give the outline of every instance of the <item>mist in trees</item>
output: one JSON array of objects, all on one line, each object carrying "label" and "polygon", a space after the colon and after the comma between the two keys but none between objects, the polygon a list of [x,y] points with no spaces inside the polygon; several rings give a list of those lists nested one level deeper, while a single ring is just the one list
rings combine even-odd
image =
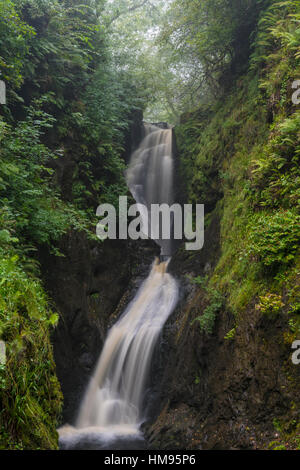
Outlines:
[{"label": "mist in trees", "polygon": [[251,33],[255,28],[261,13],[273,2],[269,0],[250,1],[234,0],[152,0],[137,1],[107,1],[104,11],[109,39],[109,46],[116,68],[124,70],[129,74],[145,103],[145,119],[154,121],[163,120],[173,123],[178,122],[182,113],[194,110],[201,104],[210,102],[220,97],[233,82],[236,76],[246,70],[251,48]]}]

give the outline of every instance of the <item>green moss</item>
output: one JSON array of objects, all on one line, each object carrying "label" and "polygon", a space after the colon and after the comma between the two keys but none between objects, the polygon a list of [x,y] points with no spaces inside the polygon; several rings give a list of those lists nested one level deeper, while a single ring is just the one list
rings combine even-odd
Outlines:
[{"label": "green moss", "polygon": [[[268,448],[270,450],[286,450],[295,449],[300,450],[300,423],[296,419],[292,419],[282,420],[274,417],[273,424],[274,428],[278,434],[277,440],[275,440],[269,443]],[[296,404],[293,402],[291,411],[295,411],[294,410]]]},{"label": "green moss", "polygon": [[[208,282],[209,287],[222,295],[227,310],[235,315],[236,326],[224,337],[228,340],[233,339],[241,321],[247,321],[248,316],[268,315],[273,322],[280,315],[285,325],[282,330],[282,342],[290,347],[300,331],[299,308],[299,232],[300,128],[299,109],[292,105],[291,96],[292,92],[291,83],[295,80],[300,69],[299,36],[296,32],[296,7],[291,1],[284,4],[276,4],[261,22],[249,73],[240,79],[232,93],[216,104],[189,115],[177,130],[178,147],[183,158],[183,170],[188,180],[188,192],[190,203],[205,203],[208,222],[217,213],[221,221],[220,247],[221,253],[216,266]],[[292,429],[283,431],[285,442],[276,442],[273,447],[296,446],[297,415]],[[212,315],[200,317],[204,323],[209,320],[208,328],[211,332],[218,309]]]},{"label": "green moss", "polygon": [[50,339],[50,330],[57,321],[58,317],[49,307],[48,300],[40,283],[35,276],[25,272],[22,264],[17,255],[5,255],[2,250],[0,264],[0,329],[1,339],[5,341],[7,354],[6,363],[0,370],[0,400],[1,404],[0,421],[0,449],[57,449],[57,437],[56,426],[62,403],[62,397],[59,384],[55,374],[55,367]]},{"label": "green moss", "polygon": [[[189,198],[191,202],[206,202],[207,220],[210,220],[212,210],[221,215],[221,255],[210,282],[221,292],[226,293],[228,307],[239,316],[254,298],[265,294],[271,284],[273,289],[272,295],[288,295],[292,286],[289,279],[299,256],[299,216],[297,212],[299,207],[299,132],[300,126],[299,111],[292,108],[286,99],[277,103],[273,124],[268,124],[267,118],[269,105],[264,94],[267,88],[267,96],[272,97],[283,87],[283,83],[275,80],[277,65],[283,70],[284,91],[287,95],[287,86],[295,76],[293,66],[299,59],[295,59],[294,51],[283,32],[293,30],[293,21],[290,15],[294,8],[291,4],[284,11],[277,5],[273,13],[273,23],[277,25],[271,34],[284,44],[283,51],[276,50],[276,56],[272,55],[267,71],[258,71],[254,65],[251,73],[239,80],[238,88],[220,103],[188,115],[177,131],[178,144],[183,160],[184,169],[189,179]],[[256,50],[252,60],[253,66],[259,56],[260,46],[256,44]],[[265,35],[266,22],[262,21],[260,35]],[[284,283],[277,278],[278,274],[284,272]],[[271,54],[273,45],[272,41],[265,52]],[[217,194],[215,190],[216,182],[220,185]],[[275,22],[276,14],[280,20],[280,25]],[[216,194],[219,199],[216,203]]]}]

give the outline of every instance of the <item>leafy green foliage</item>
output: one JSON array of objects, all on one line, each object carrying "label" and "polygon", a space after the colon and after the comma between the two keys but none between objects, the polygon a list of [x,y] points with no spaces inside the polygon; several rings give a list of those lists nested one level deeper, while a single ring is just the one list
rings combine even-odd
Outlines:
[{"label": "leafy green foliage", "polygon": [[29,25],[22,21],[16,10],[15,5],[11,0],[1,0],[0,5],[0,79],[4,80],[10,87],[19,88],[22,82],[23,62],[29,48],[28,43],[29,39],[34,35],[34,31]]},{"label": "leafy green foliage", "polygon": [[[29,53],[24,64],[24,70],[25,82],[24,91],[32,97],[51,91],[55,93],[54,105],[61,110],[65,106],[70,106],[73,100],[78,99],[91,77],[96,65],[102,60],[100,52],[103,47],[103,37],[97,12],[94,8],[94,1],[77,1],[37,0],[16,0],[16,7],[22,18],[34,29],[36,34],[29,42]],[[104,2],[98,1],[98,7]]]},{"label": "leafy green foliage", "polygon": [[299,225],[300,227],[300,216],[290,210],[285,210],[269,214],[265,213],[254,216],[251,222],[250,247],[250,252],[258,256],[264,266],[271,267],[277,267],[281,264],[289,264],[294,261],[299,248],[300,234]]},{"label": "leafy green foliage", "polygon": [[259,304],[256,305],[256,310],[257,310],[264,314],[269,315],[275,315],[281,312],[285,304],[282,301],[282,297],[279,295],[269,293],[267,294],[259,297]]},{"label": "leafy green foliage", "polygon": [[39,279],[40,271],[34,254],[42,246],[47,248],[56,256],[64,255],[58,249],[60,240],[72,230],[84,231],[88,237],[95,237],[95,210],[100,202],[115,202],[119,194],[126,194],[123,153],[132,117],[142,103],[128,73],[114,63],[108,37],[104,0],[0,0],[0,78],[6,81],[9,104],[0,108],[0,335],[7,343],[8,361],[0,371],[0,447],[18,449],[57,448],[57,434],[55,430],[61,405],[61,397],[55,372],[49,335],[60,316],[53,311]]},{"label": "leafy green foliage", "polygon": [[[250,72],[239,78],[236,89],[225,96],[216,103],[214,99],[199,106],[197,111],[186,113],[176,131],[183,172],[187,180],[189,202],[206,203],[207,219],[219,216],[221,224],[220,246],[221,255],[209,281],[210,287],[226,298],[225,308],[235,315],[236,326],[224,338],[232,340],[240,322],[259,312],[271,314],[272,318],[282,311],[286,329],[281,339],[289,348],[299,333],[299,294],[294,290],[299,283],[299,134],[300,125],[298,108],[292,104],[292,83],[297,77],[299,69],[299,43],[296,20],[299,10],[298,2],[274,2],[267,12],[262,11],[257,39],[253,36],[254,41]],[[202,320],[202,327],[211,332],[215,316],[213,304]],[[177,20],[183,23],[187,20],[182,16]],[[196,28],[196,20],[191,23]],[[217,297],[215,304],[219,307]],[[182,25],[182,33],[186,32]]]},{"label": "leafy green foliage", "polygon": [[199,104],[206,104],[213,101],[223,95],[224,91],[230,89],[238,76],[246,70],[250,53],[251,34],[255,29],[260,14],[271,2],[267,0],[251,0],[246,2],[241,0],[175,0],[171,4],[159,38],[164,48],[169,47],[172,51],[170,61],[173,65],[169,68],[176,70],[176,74],[180,76],[179,91],[174,93],[173,106],[181,111],[193,111],[199,108]]},{"label": "leafy green foliage", "polygon": [[[2,145],[0,151],[0,186],[1,208],[4,223],[8,224],[8,230],[17,235],[18,240],[34,243],[53,245],[54,241],[58,240],[71,227],[75,225],[74,218],[75,212],[71,205],[67,205],[60,200],[58,188],[51,184],[51,178],[53,171],[47,165],[48,160],[59,158],[58,154],[50,151],[41,141],[45,129],[52,127],[54,119],[39,108],[44,100],[40,100],[28,109],[27,117],[24,121],[20,121],[14,129],[10,126],[3,123],[0,137]],[[87,231],[88,223],[86,219],[84,227]],[[76,219],[83,219],[79,212]],[[4,233],[1,238],[3,242]]]},{"label": "leafy green foliage", "polygon": [[209,299],[210,303],[208,307],[206,307],[202,315],[197,318],[200,326],[200,330],[208,334],[212,334],[215,323],[217,313],[219,312],[223,305],[223,298],[221,294],[215,290],[208,291],[209,295]]},{"label": "leafy green foliage", "polygon": [[[283,207],[288,208],[295,207],[299,207],[300,200],[299,185],[300,176],[299,167],[300,147],[299,140],[300,118],[300,112],[298,110],[289,117],[283,120],[282,119],[275,123],[270,141],[264,147],[259,155],[253,162],[252,179],[252,183],[255,190],[254,199],[260,206],[271,207]],[[265,185],[267,179],[269,184]]]},{"label": "leafy green foliage", "polygon": [[208,285],[207,284],[207,278],[198,277],[191,280],[198,285],[200,285],[206,294],[207,302],[208,304],[201,315],[196,318],[193,323],[197,322],[200,326],[200,330],[208,335],[212,334],[215,324],[217,314],[222,308],[224,303],[223,296],[220,292]]},{"label": "leafy green foliage", "polygon": [[58,317],[49,309],[48,300],[39,281],[25,272],[19,259],[12,251],[6,255],[1,249],[0,278],[0,336],[6,342],[7,356],[6,364],[1,367],[0,374],[0,401],[1,405],[0,420],[1,427],[0,444],[0,449],[42,449],[57,448],[57,436],[55,428],[61,408],[62,400],[59,384],[55,376],[55,369],[49,335],[49,328],[56,324]]}]

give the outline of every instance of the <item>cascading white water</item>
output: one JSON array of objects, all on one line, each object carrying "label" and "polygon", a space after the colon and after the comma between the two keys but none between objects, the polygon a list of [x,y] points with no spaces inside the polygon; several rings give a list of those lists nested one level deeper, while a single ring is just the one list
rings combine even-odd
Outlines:
[{"label": "cascading white water", "polygon": [[[69,427],[60,429],[61,438],[70,433],[100,433],[108,436],[137,434],[144,419],[143,407],[145,395],[145,388],[154,351],[159,335],[166,321],[174,309],[178,300],[178,286],[173,277],[166,272],[169,261],[160,264],[158,259],[154,262],[149,276],[139,289],[135,297],[116,324],[110,330],[98,363],[83,400],[75,429]],[[145,137],[137,151],[133,153],[127,175],[128,186],[138,203],[149,207],[155,203],[172,203],[173,166],[172,153],[172,130],[162,129],[152,125],[145,125]],[[167,255],[170,250],[169,241],[157,240],[162,249],[162,254]]]},{"label": "cascading white water", "polygon": [[117,323],[110,331],[103,350],[95,373],[91,381],[82,405],[77,424],[79,428],[98,426],[103,431],[129,434],[136,433],[143,419],[142,409],[144,389],[155,345],[163,325],[176,305],[177,299],[177,283],[170,275],[165,272],[166,263],[158,264],[158,260],[154,265],[149,276],[140,288],[136,296]]},{"label": "cascading white water", "polygon": [[[151,209],[152,204],[164,204],[172,205],[174,197],[173,194],[173,181],[174,165],[172,147],[172,129],[161,129],[154,125],[148,124],[144,124],[144,130],[145,136],[140,146],[132,155],[129,168],[127,171],[127,183],[130,190],[137,203],[146,206],[149,214]],[[154,240],[161,246],[161,255],[167,257],[171,256],[171,240],[164,240],[161,238]],[[144,225],[148,225],[146,233],[151,234],[151,220],[149,217],[148,222],[144,221]],[[143,209],[141,213],[143,218]]]}]

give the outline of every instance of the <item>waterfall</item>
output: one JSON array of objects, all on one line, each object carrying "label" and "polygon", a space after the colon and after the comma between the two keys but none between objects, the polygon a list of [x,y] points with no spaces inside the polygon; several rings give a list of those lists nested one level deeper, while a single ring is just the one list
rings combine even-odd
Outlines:
[{"label": "waterfall", "polygon": [[108,336],[95,373],[92,379],[82,405],[78,421],[78,428],[97,426],[105,430],[123,433],[136,433],[144,417],[141,413],[142,409],[144,388],[148,374],[154,347],[162,327],[175,306],[177,299],[177,285],[175,280],[165,272],[166,263],[160,264],[156,261],[147,280],[143,283],[134,299],[115,326],[111,329]]},{"label": "waterfall", "polygon": [[[173,189],[173,181],[174,165],[172,147],[172,129],[160,129],[159,127],[149,124],[144,124],[144,132],[145,136],[140,146],[132,155],[128,171],[127,172],[127,183],[130,190],[138,205],[143,205],[147,207],[149,214],[152,204],[167,204],[171,206],[174,202]],[[167,257],[171,256],[172,248],[172,240],[163,240],[162,237],[155,240],[161,248],[161,257]],[[148,225],[147,233],[151,234],[151,219],[143,223]],[[143,217],[143,212],[141,209],[141,214]]]},{"label": "waterfall", "polygon": [[[141,425],[145,418],[144,406],[145,390],[155,347],[163,326],[177,304],[178,298],[178,289],[177,282],[167,271],[169,261],[161,262],[156,258],[150,273],[121,317],[109,332],[96,369],[88,387],[81,405],[75,429],[71,432],[99,433],[103,436],[121,436],[138,434]],[[140,146],[132,155],[127,175],[128,186],[138,204],[144,204],[148,208],[155,203],[172,203],[173,181],[172,134],[171,129],[161,129],[152,125],[145,124],[145,137]],[[157,243],[161,246],[162,255],[166,257],[171,250],[169,241],[157,239]],[[70,428],[61,428],[60,433],[61,439],[70,432]]]}]

